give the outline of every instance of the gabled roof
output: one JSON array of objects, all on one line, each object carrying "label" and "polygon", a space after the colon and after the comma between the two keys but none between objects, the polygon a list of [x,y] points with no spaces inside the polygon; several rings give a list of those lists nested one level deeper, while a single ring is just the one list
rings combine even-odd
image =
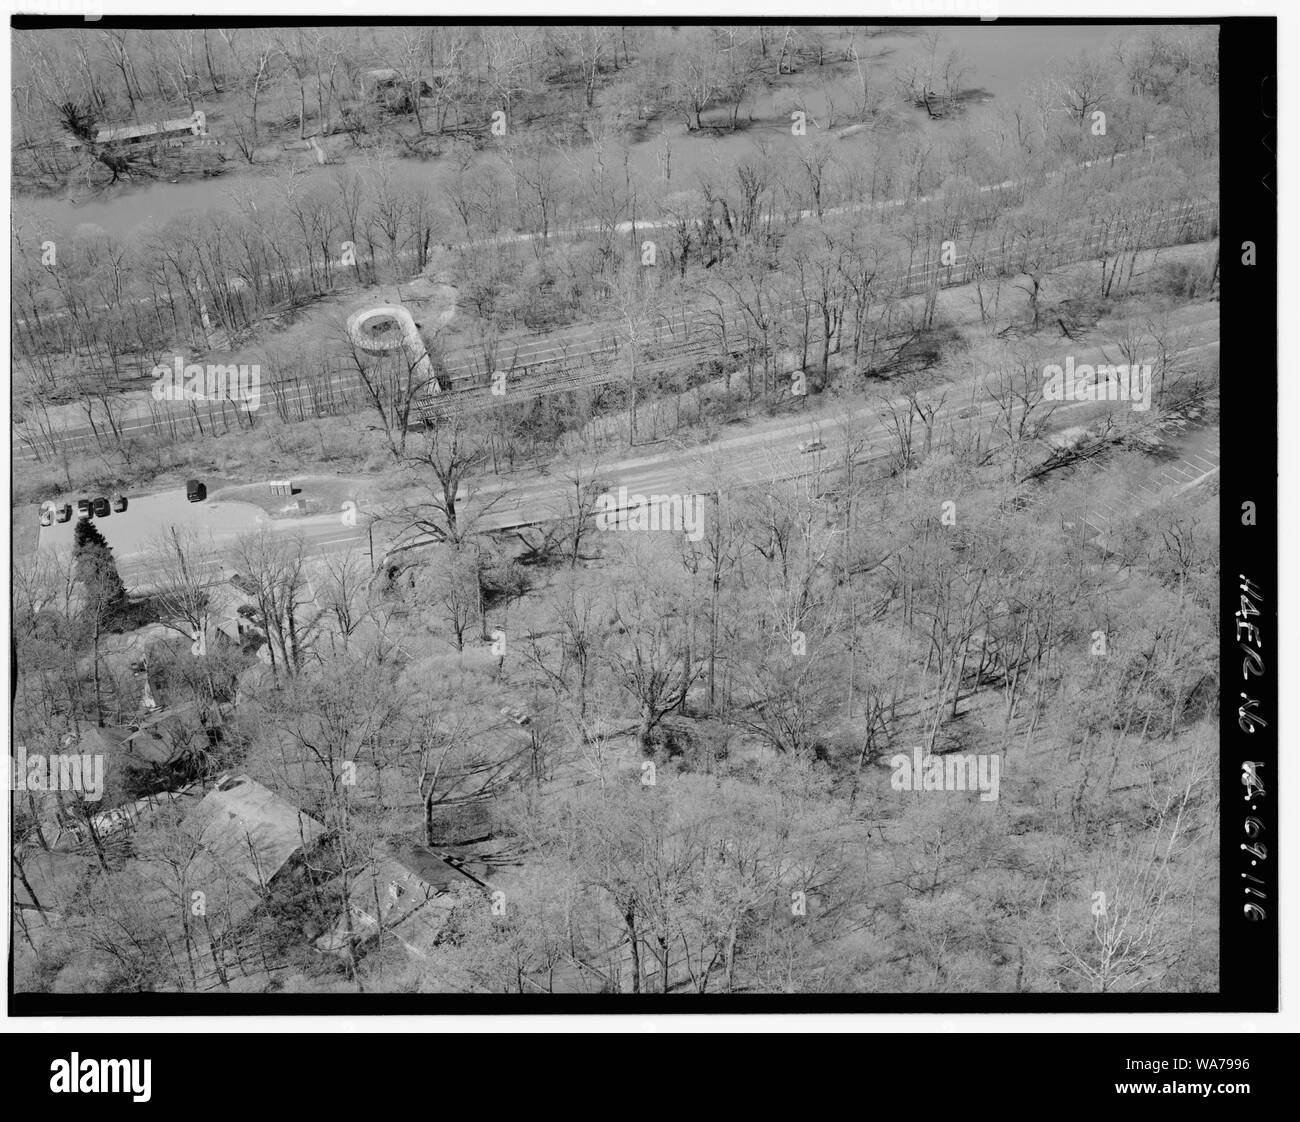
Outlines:
[{"label": "gabled roof", "polygon": [[191,813],[187,822],[208,854],[227,871],[238,873],[255,886],[264,887],[298,850],[312,843],[326,832],[324,826],[265,787],[245,776],[224,776]]},{"label": "gabled roof", "polygon": [[152,725],[131,732],[122,742],[122,746],[132,756],[146,763],[158,765],[163,765],[169,762],[175,754],[173,744],[160,735],[158,726]]},{"label": "gabled roof", "polygon": [[180,118],[145,124],[102,127],[97,131],[96,143],[104,144],[133,139],[137,139],[183,131],[193,132],[193,118]]},{"label": "gabled roof", "polygon": [[240,643],[242,636],[238,618],[225,617],[216,622],[215,627],[217,632],[234,643]]},{"label": "gabled roof", "polygon": [[[383,932],[397,938],[411,955],[422,957],[433,943],[442,927],[454,899],[446,893],[455,884],[483,887],[483,883],[424,847],[406,846],[391,852],[377,852],[374,861],[352,877],[348,902],[352,935],[362,940]],[[336,951],[345,947],[349,928],[349,917],[343,916],[330,934],[317,941],[321,950]]]},{"label": "gabled roof", "polygon": [[173,758],[175,750],[172,740],[161,734],[185,730],[185,717],[193,707],[192,703],[186,703],[174,708],[159,708],[132,727],[108,725],[103,727],[87,726],[74,735],[74,739],[66,739],[64,750],[88,753],[99,753],[113,759],[124,753],[146,763],[165,764]]}]

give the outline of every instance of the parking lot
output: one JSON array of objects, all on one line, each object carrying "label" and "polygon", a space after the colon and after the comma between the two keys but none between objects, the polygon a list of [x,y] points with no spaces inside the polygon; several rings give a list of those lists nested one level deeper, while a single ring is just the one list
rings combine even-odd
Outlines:
[{"label": "parking lot", "polygon": [[[251,504],[236,502],[189,502],[183,489],[136,497],[129,496],[128,510],[93,519],[120,564],[136,556],[148,553],[159,536],[174,526],[179,531],[196,531],[217,541],[229,539],[253,529],[268,519],[263,512]],[[69,553],[73,547],[75,525],[78,520],[76,499],[72,499],[73,515],[71,521],[39,527],[38,549]]]}]

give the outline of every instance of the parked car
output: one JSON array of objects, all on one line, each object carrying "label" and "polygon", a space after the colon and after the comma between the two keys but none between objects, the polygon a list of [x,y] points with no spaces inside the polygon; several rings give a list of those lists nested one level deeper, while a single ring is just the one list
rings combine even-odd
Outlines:
[{"label": "parked car", "polygon": [[70,521],[72,516],[72,508],[71,504],[66,503],[57,509],[56,514],[56,522],[63,523]]},{"label": "parked car", "polygon": [[98,518],[104,518],[109,516],[111,512],[111,508],[108,498],[100,496],[93,501],[92,508],[94,516]]},{"label": "parked car", "polygon": [[798,447],[800,453],[804,454],[825,451],[827,446],[819,439],[815,439],[801,442]]},{"label": "parked car", "polygon": [[203,501],[206,497],[206,486],[201,480],[191,479],[186,483],[186,496],[189,502],[198,502]]},{"label": "parked car", "polygon": [[39,522],[42,527],[47,527],[53,524],[55,510],[55,504],[51,501],[47,500],[42,503],[40,509]]},{"label": "parked car", "polygon": [[91,500],[83,498],[78,500],[77,505],[77,512],[78,518],[86,518],[90,517],[92,511],[91,504]]},{"label": "parked car", "polygon": [[128,500],[126,496],[117,493],[112,500],[112,509],[116,512],[120,513],[126,511],[128,506]]}]

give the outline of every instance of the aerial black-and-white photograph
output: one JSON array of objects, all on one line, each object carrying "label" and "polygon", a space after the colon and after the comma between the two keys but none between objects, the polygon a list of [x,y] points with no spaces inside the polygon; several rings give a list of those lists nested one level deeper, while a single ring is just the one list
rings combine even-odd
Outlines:
[{"label": "aerial black-and-white photograph", "polygon": [[[1220,246],[1220,28],[1213,23],[779,22],[234,23],[183,16],[11,28],[11,995],[185,995],[194,1012],[208,995],[537,995],[537,1000],[740,995],[1054,995],[1062,999],[1220,993],[1220,698],[1245,734],[1270,720],[1220,663]],[[1236,639],[1259,645],[1260,587],[1243,575]]]}]

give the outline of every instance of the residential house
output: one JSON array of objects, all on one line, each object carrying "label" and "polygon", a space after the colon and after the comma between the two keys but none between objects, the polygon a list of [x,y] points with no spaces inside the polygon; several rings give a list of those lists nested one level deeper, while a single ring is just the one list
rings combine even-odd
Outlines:
[{"label": "residential house", "polygon": [[247,776],[223,776],[193,810],[185,821],[187,830],[197,840],[201,853],[191,867],[189,878],[195,884],[205,884],[205,905],[210,912],[219,907],[232,924],[247,914],[270,889],[292,860],[308,849],[327,832],[324,825]]},{"label": "residential house", "polygon": [[442,930],[455,899],[451,891],[457,885],[488,889],[485,882],[467,870],[458,858],[440,855],[420,846],[408,846],[388,852],[376,851],[373,861],[351,877],[347,914],[342,916],[331,933],[317,940],[316,946],[323,952],[341,954],[351,945],[356,948],[379,941],[384,935],[396,940],[411,958],[425,958]]}]

